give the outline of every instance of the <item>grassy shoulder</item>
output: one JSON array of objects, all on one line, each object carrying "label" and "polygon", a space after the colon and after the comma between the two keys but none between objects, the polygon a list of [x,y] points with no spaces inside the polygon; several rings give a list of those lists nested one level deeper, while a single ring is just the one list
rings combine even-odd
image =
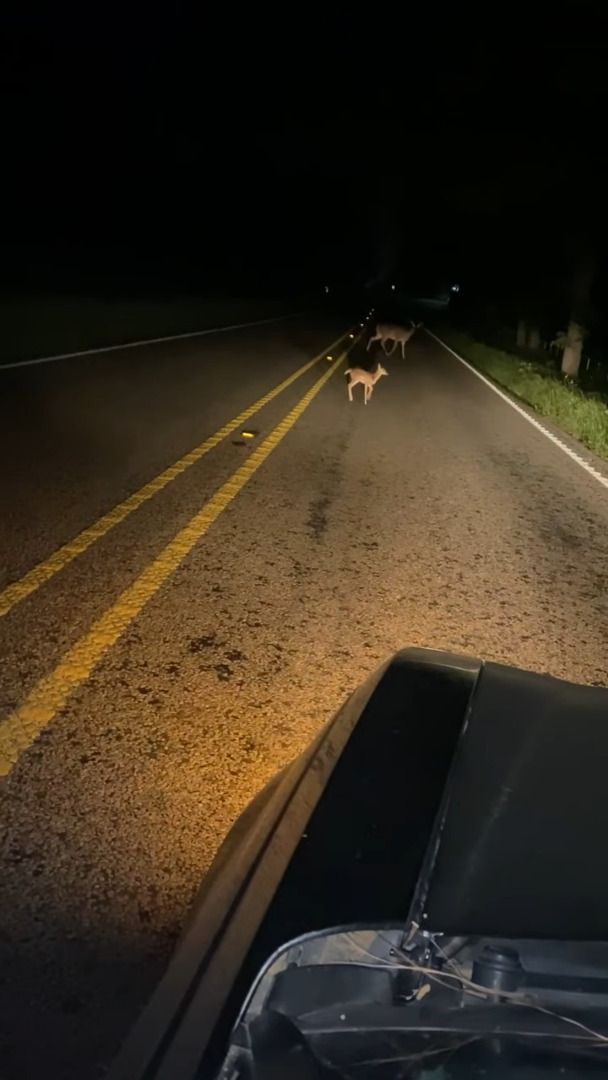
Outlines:
[{"label": "grassy shoulder", "polygon": [[243,298],[161,298],[117,300],[72,296],[0,297],[0,364],[128,343],[146,339],[202,330],[288,314],[289,310],[285,303]]},{"label": "grassy shoulder", "polygon": [[578,387],[568,385],[540,366],[474,340],[465,333],[451,328],[441,328],[440,337],[457,352],[481,371],[532,407],[538,414],[551,420],[602,458],[608,459],[608,408],[598,396],[583,393]]}]

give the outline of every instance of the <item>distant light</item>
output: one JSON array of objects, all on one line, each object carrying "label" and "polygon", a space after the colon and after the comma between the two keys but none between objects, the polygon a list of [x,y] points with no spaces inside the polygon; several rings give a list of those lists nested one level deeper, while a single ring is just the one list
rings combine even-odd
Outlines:
[{"label": "distant light", "polygon": [[364,327],[364,323],[362,321],[360,324],[360,327],[364,328],[362,327]]},{"label": "distant light", "polygon": [[328,293],[329,293],[329,286],[327,285],[325,285],[325,292]]},{"label": "distant light", "polygon": [[458,284],[455,284],[451,286],[451,291],[455,292],[455,293],[459,292],[459,288],[460,288]]},{"label": "distant light", "polygon": [[327,359],[328,362],[332,362],[333,358],[331,355],[327,355],[326,359]]},{"label": "distant light", "polygon": [[354,339],[354,334],[352,333],[350,333],[349,336],[352,339]]},{"label": "distant light", "polygon": [[392,286],[391,284],[391,289],[394,291],[396,287],[395,287],[394,283]]}]

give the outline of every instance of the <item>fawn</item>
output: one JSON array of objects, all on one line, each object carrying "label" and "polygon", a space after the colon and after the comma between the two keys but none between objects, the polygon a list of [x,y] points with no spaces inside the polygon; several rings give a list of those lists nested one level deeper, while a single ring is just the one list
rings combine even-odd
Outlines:
[{"label": "fawn", "polygon": [[375,383],[384,375],[389,374],[379,362],[377,370],[373,373],[360,368],[347,368],[345,374],[350,376],[348,384],[348,393],[349,401],[353,402],[352,388],[359,383],[364,384],[364,404],[367,404],[371,397]]}]

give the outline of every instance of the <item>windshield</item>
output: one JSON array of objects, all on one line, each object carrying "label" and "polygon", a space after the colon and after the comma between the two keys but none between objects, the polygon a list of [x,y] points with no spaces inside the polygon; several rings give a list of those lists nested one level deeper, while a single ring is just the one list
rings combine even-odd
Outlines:
[{"label": "windshield", "polygon": [[292,1076],[302,1080],[358,1080],[478,1078],[482,1079],[608,1076],[608,948],[601,943],[507,942],[488,939],[438,938],[413,928],[342,929],[293,941],[272,958],[255,983],[234,1032],[230,1051],[219,1076],[226,1080],[253,1080],[259,1076]]}]

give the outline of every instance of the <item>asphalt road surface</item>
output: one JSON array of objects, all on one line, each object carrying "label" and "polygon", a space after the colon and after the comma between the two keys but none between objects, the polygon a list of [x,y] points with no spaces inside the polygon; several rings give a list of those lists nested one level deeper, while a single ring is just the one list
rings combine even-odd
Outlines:
[{"label": "asphalt road surface", "polygon": [[[163,970],[194,894],[228,827],[266,780],[301,749],[360,680],[397,648],[412,645],[463,651],[590,683],[608,682],[608,491],[423,331],[385,362],[389,372],[364,408],[361,385],[349,405],[337,339],[344,324],[302,319],[230,333],[0,373],[1,587],[0,781],[3,861],[0,880],[0,1074],[4,1080],[50,1077],[73,1080],[101,1077]],[[320,358],[248,418],[237,417],[319,354]],[[374,361],[356,344],[350,362]]]}]

